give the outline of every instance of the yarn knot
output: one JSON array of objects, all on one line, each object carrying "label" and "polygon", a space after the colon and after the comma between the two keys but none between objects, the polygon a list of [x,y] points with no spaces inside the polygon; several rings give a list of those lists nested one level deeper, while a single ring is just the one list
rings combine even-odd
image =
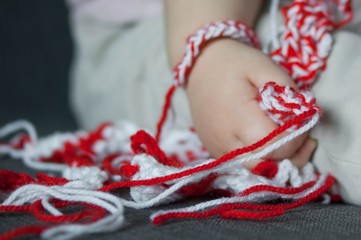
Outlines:
[{"label": "yarn knot", "polygon": [[261,109],[265,111],[273,121],[280,125],[291,119],[295,116],[301,115],[303,113],[313,110],[317,112],[321,111],[320,107],[316,105],[316,100],[310,92],[306,91],[299,91],[289,86],[281,86],[273,82],[267,82],[259,91],[259,101]]}]

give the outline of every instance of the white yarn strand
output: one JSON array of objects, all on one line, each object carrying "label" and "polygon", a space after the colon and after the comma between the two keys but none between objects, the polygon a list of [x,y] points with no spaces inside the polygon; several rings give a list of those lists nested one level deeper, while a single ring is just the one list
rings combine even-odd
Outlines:
[{"label": "white yarn strand", "polygon": [[262,199],[268,196],[268,197],[272,196],[279,197],[286,199],[299,199],[306,196],[320,188],[325,182],[328,175],[326,174],[321,174],[315,185],[303,192],[295,194],[283,194],[264,191],[262,192],[256,192],[246,196],[236,197],[226,197],[208,201],[197,204],[193,206],[172,210],[168,210],[166,211],[162,210],[155,213],[150,216],[150,220],[154,220],[157,216],[162,215],[169,213],[195,212],[206,209],[210,207],[217,206],[228,203],[256,202],[255,199]]}]

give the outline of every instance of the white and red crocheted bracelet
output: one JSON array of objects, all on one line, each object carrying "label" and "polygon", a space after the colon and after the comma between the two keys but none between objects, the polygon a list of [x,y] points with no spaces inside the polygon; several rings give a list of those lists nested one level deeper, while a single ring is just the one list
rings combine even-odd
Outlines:
[{"label": "white and red crocheted bracelet", "polygon": [[[287,159],[278,163],[265,160],[250,171],[243,166],[244,162],[260,159],[315,126],[320,119],[320,110],[311,94],[271,82],[262,87],[259,92],[260,106],[280,126],[254,144],[230,152],[217,159],[211,159],[199,140],[195,132],[191,130],[182,131],[177,129],[163,130],[171,104],[172,96],[176,89],[185,83],[193,65],[202,48],[212,39],[226,37],[237,39],[254,47],[260,47],[254,32],[244,22],[222,21],[205,26],[188,38],[185,55],[174,70],[174,84],[166,95],[163,111],[157,126],[157,131],[154,137],[130,123],[104,123],[93,131],[72,133],[55,134],[43,139],[38,139],[34,127],[26,121],[17,121],[0,129],[0,138],[21,130],[28,134],[19,134],[8,143],[0,145],[0,152],[23,160],[30,168],[61,172],[63,177],[53,177],[40,172],[35,179],[26,174],[0,170],[0,190],[9,194],[0,206],[0,212],[27,212],[48,225],[21,227],[3,234],[0,239],[8,239],[35,233],[46,239],[70,239],[84,234],[113,231],[121,228],[125,220],[123,211],[124,207],[140,209],[170,202],[190,196],[213,194],[220,197],[181,209],[155,212],[150,218],[155,225],[176,218],[206,218],[212,216],[241,219],[262,219],[282,215],[288,210],[320,198],[329,203],[330,195],[326,194],[336,180],[329,174],[317,174],[310,163],[299,170]],[[322,1],[308,0],[295,0],[290,6],[282,8],[286,23],[281,32],[281,43],[277,48],[278,40],[274,38],[270,56],[293,77],[299,87],[305,89],[309,87],[320,72],[325,69],[332,42],[331,31],[347,23],[353,17],[349,0]],[[129,188],[132,200],[126,200],[110,193],[120,188]],[[74,205],[84,206],[81,211],[71,214],[65,214],[60,209]],[[275,138],[288,130],[288,134],[280,139]],[[279,202],[270,204],[268,200],[279,200]]]}]

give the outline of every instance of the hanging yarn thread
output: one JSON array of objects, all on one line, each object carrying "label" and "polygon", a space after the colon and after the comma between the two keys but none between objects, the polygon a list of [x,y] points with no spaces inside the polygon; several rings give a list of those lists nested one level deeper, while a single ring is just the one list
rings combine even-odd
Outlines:
[{"label": "hanging yarn thread", "polygon": [[[124,207],[140,209],[175,201],[182,198],[217,193],[219,198],[208,200],[195,205],[180,209],[156,212],[150,218],[155,225],[172,219],[191,218],[206,218],[214,215],[224,218],[251,219],[262,219],[282,215],[288,210],[323,197],[326,202],[330,199],[325,194],[336,181],[330,174],[317,174],[310,162],[300,170],[287,159],[277,163],[266,160],[260,163],[250,172],[242,164],[257,159],[263,159],[266,155],[313,128],[319,120],[321,111],[312,95],[308,92],[270,82],[264,85],[259,91],[260,106],[280,126],[254,144],[232,151],[216,159],[212,159],[202,145],[194,131],[164,130],[173,95],[177,88],[184,85],[195,61],[204,46],[212,39],[230,37],[257,48],[261,47],[255,33],[245,23],[232,21],[219,21],[201,28],[188,38],[184,56],[174,70],[174,84],[166,94],[164,107],[154,137],[130,123],[103,123],[95,131],[57,134],[38,140],[34,127],[24,120],[12,123],[0,129],[0,138],[18,131],[27,132],[16,136],[8,143],[0,145],[0,152],[23,160],[25,164],[34,169],[60,172],[63,177],[54,177],[41,173],[34,178],[28,175],[4,170],[0,170],[0,190],[10,194],[0,205],[0,212],[22,212],[31,214],[48,225],[21,227],[3,234],[0,239],[8,239],[35,233],[46,239],[70,239],[82,234],[113,231],[121,228],[125,220],[123,211]],[[290,6],[283,8],[285,26],[280,33],[280,44],[274,39],[270,55],[296,82],[301,89],[309,88],[320,72],[325,69],[332,42],[331,31],[346,24],[352,18],[350,0],[321,1],[309,0],[296,0]],[[130,188],[131,200],[125,200],[109,192],[122,188]],[[66,215],[60,210],[71,206],[83,206],[80,211]],[[266,204],[270,200],[279,200],[279,204]],[[279,134],[287,131],[287,135],[280,139]]]}]

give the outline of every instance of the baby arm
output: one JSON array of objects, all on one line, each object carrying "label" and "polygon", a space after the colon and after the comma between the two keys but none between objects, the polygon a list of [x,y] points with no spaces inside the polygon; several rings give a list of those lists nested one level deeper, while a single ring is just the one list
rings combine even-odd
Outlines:
[{"label": "baby arm", "polygon": [[[267,82],[274,81],[281,85],[289,85],[295,87],[293,81],[267,56],[258,50],[231,39],[222,39],[213,42],[206,47],[198,59],[193,69],[186,87],[194,126],[204,145],[213,156],[217,157],[233,149],[254,143],[276,128],[277,126],[260,108],[257,101],[258,89]],[[262,1],[232,0],[223,1],[217,0],[184,0],[180,1],[172,0],[166,0],[167,33],[168,39],[168,50],[171,63],[173,67],[183,54],[184,42],[188,35],[201,26],[217,20],[240,20],[250,25],[256,21]],[[268,157],[274,160],[291,159],[297,166],[303,166],[310,158],[316,146],[315,140],[309,139],[306,133],[269,155]]]}]

